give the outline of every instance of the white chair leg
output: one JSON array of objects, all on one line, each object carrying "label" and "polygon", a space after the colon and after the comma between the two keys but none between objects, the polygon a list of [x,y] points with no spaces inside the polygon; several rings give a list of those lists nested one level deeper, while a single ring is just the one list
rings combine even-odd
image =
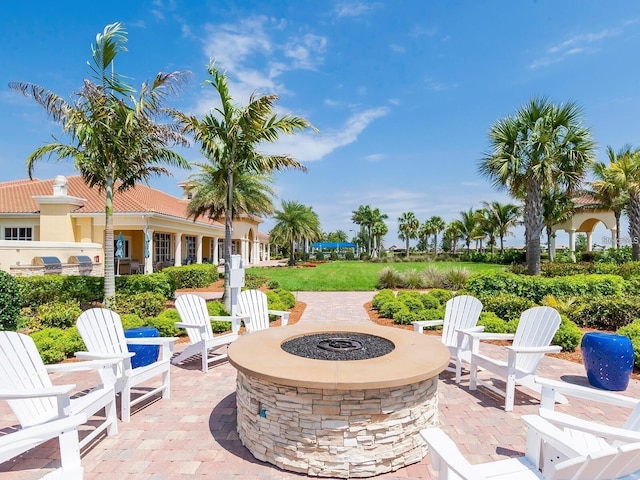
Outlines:
[{"label": "white chair leg", "polygon": [[127,381],[127,383],[121,393],[121,420],[126,423],[130,421],[131,409],[131,389]]},{"label": "white chair leg", "polygon": [[83,469],[81,464],[78,432],[76,428],[75,428],[62,432],[59,436],[59,441],[61,461],[61,478],[76,479],[81,480],[83,477]]},{"label": "white chair leg", "polygon": [[[164,387],[162,391],[162,398],[168,400],[170,397],[170,371],[168,368],[162,375],[162,384]],[[205,361],[206,363],[206,359],[205,357]]]},{"label": "white chair leg", "polygon": [[477,377],[477,364],[473,363],[473,359],[470,365],[470,375],[469,386],[469,390],[476,390],[477,388],[476,375]]},{"label": "white chair leg", "polygon": [[116,408],[115,397],[114,400],[105,406],[105,413],[106,421],[108,422],[107,433],[108,436],[116,435],[118,433],[117,422],[118,421]]},{"label": "white chair leg", "polygon": [[207,373],[208,371],[208,360],[207,349],[205,348],[203,348],[202,357],[202,369],[203,373]]},{"label": "white chair leg", "polygon": [[506,392],[505,405],[505,411],[512,411],[514,406],[515,392],[515,373],[508,373],[506,381],[506,387],[505,394]]}]

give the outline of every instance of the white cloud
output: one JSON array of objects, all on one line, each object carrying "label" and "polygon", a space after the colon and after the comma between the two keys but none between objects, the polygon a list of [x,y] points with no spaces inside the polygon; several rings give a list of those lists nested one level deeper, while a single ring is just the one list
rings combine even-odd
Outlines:
[{"label": "white cloud", "polygon": [[562,62],[573,56],[581,54],[590,54],[600,51],[600,45],[606,40],[623,34],[626,28],[637,23],[640,19],[636,18],[624,22],[621,26],[605,29],[595,32],[573,35],[560,43],[551,47],[541,56],[528,65],[528,69],[535,69]]},{"label": "white cloud", "polygon": [[431,77],[425,77],[425,83],[428,90],[435,91],[439,92],[449,90],[457,87],[459,84],[448,84],[437,81]]},{"label": "white cloud", "polygon": [[387,115],[388,111],[387,107],[371,109],[355,114],[348,118],[343,127],[334,132],[317,134],[304,132],[294,135],[283,136],[276,142],[262,145],[261,150],[268,154],[288,154],[302,162],[310,162],[320,160],[338,148],[348,145],[356,141],[360,133],[372,122],[376,119]]},{"label": "white cloud", "polygon": [[405,53],[406,51],[406,50],[403,46],[395,44],[391,44],[389,47],[391,51],[395,52],[396,53]]},{"label": "white cloud", "polygon": [[324,102],[325,105],[329,107],[338,107],[342,105],[342,103],[338,101],[335,101],[331,99],[325,99]]},{"label": "white cloud", "polygon": [[423,36],[432,37],[436,35],[438,31],[437,27],[434,26],[430,27],[426,27],[418,25],[412,28],[409,34],[412,37],[421,37]]},{"label": "white cloud", "polygon": [[364,15],[377,8],[381,6],[381,3],[377,2],[343,2],[336,5],[335,12],[338,17],[358,17]]},{"label": "white cloud", "polygon": [[307,34],[300,38],[292,38],[285,47],[285,56],[294,60],[293,68],[312,69],[324,60],[324,54],[326,50],[327,40],[325,37],[311,34]]},{"label": "white cloud", "polygon": [[378,161],[384,159],[386,156],[383,154],[371,154],[364,157],[363,158],[368,161]]}]

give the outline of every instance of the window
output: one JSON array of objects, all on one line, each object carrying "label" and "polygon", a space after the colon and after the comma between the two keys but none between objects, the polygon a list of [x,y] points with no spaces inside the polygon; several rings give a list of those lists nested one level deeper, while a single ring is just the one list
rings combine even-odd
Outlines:
[{"label": "window", "polygon": [[33,240],[32,231],[32,227],[5,227],[4,232],[4,240],[26,240],[31,241]]},{"label": "window", "polygon": [[172,257],[171,252],[171,234],[165,233],[154,233],[154,262],[167,262],[171,261]]},{"label": "window", "polygon": [[196,236],[185,236],[185,240],[186,246],[185,250],[186,258],[186,264],[193,263],[196,261]]}]

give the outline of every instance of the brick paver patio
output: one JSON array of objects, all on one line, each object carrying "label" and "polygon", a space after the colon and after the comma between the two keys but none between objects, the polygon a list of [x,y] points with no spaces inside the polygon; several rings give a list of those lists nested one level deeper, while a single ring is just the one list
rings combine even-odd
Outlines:
[{"label": "brick paver patio", "polygon": [[[201,363],[197,360],[185,366],[172,366],[171,399],[152,402],[134,413],[130,423],[119,423],[119,435],[100,438],[81,454],[86,479],[174,479],[189,478],[245,480],[287,480],[307,477],[283,471],[271,465],[255,460],[249,451],[243,447],[236,434],[235,369],[225,361],[203,374],[199,369]],[[442,372],[439,384],[440,424],[472,463],[494,460],[524,454],[525,430],[519,416],[537,412],[539,402],[534,393],[522,388],[517,389],[516,404],[513,412],[504,412],[502,400],[481,387],[475,392],[468,391],[468,379],[464,377],[461,385],[456,385],[450,373]],[[308,304],[301,322],[369,322],[363,304],[372,298],[373,292],[321,293],[299,292],[296,298]],[[58,453],[57,442],[52,441],[0,466],[0,479],[39,479],[57,464]],[[579,416],[621,425],[628,412],[623,409],[604,406],[572,398],[569,405],[558,405],[557,409]],[[587,384],[583,365],[546,357],[538,373],[543,376],[575,383]],[[374,479],[435,479],[428,456],[419,463]],[[97,378],[75,375],[55,376],[54,383],[75,383],[81,388]],[[15,425],[16,421],[5,402],[0,407],[0,419],[3,428]],[[640,382],[633,380],[625,394],[636,397],[640,394]],[[505,352],[504,348],[487,344],[487,351],[497,355]]]}]

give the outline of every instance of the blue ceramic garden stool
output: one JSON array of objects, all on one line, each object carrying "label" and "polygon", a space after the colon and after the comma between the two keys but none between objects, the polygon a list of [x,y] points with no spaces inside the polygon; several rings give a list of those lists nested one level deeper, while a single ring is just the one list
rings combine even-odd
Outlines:
[{"label": "blue ceramic garden stool", "polygon": [[615,334],[598,332],[589,332],[584,335],[581,342],[581,351],[589,383],[598,388],[614,391],[623,391],[627,388],[634,365],[634,355],[632,343],[628,337]]},{"label": "blue ceramic garden stool", "polygon": [[[159,350],[159,345],[141,345],[129,344],[127,345],[129,352],[136,354],[131,359],[132,368],[136,368],[152,364],[158,360]],[[142,327],[125,330],[124,333],[126,338],[134,338],[159,337],[159,332],[157,328],[151,327]]]}]

